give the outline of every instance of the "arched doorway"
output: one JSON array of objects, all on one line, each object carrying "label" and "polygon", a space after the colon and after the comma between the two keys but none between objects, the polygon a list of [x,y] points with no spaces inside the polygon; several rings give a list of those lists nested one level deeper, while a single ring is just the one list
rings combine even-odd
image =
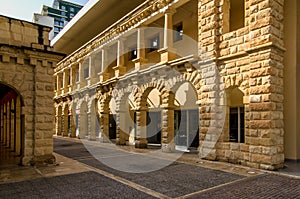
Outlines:
[{"label": "arched doorway", "polygon": [[161,125],[162,127],[161,116],[162,113],[161,108],[162,101],[161,98],[161,92],[154,87],[148,87],[143,93],[141,97],[140,108],[135,112],[136,132],[137,138],[135,146],[138,148],[144,148],[150,145],[157,146],[161,147],[162,138],[161,133]]},{"label": "arched doorway", "polygon": [[186,151],[195,150],[199,147],[199,109],[197,103],[196,105],[197,99],[197,94],[195,91],[193,86],[188,82],[184,82],[179,86],[175,93],[175,99],[174,103],[175,107],[174,116],[174,123],[175,149],[180,150]]},{"label": "arched doorway", "polygon": [[147,124],[146,132],[148,145],[161,145],[161,111],[160,107],[161,103],[160,91],[155,88],[156,89],[152,89],[148,96],[147,101],[147,115],[146,126]]},{"label": "arched doorway", "polygon": [[78,137],[82,139],[87,138],[88,132],[88,118],[87,114],[88,108],[87,104],[84,100],[81,104],[80,108],[79,123],[80,124],[79,127],[79,133]]},{"label": "arched doorway", "polygon": [[1,148],[0,153],[1,151],[0,164],[20,163],[21,159],[20,159],[23,154],[23,150],[24,138],[23,134],[24,126],[24,116],[21,115],[22,98],[18,92],[13,88],[9,86],[4,84],[0,84],[0,128],[0,134]]},{"label": "arched doorway", "polygon": [[63,117],[62,123],[63,123],[62,127],[63,126],[62,130],[63,128],[62,136],[67,136],[69,135],[70,127],[70,120],[69,111],[69,107],[67,103],[64,108],[63,114],[62,118]]}]

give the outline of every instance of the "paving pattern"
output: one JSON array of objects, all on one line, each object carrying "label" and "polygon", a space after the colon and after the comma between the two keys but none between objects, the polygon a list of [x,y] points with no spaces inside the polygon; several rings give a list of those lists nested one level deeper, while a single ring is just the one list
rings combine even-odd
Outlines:
[{"label": "paving pattern", "polygon": [[195,199],[202,198],[231,198],[229,199],[251,198],[255,199],[260,198],[281,199],[283,198],[296,199],[300,199],[300,180],[271,174],[265,174],[250,178],[244,179],[240,181],[229,184],[225,186],[213,189],[196,194],[187,198]]},{"label": "paving pattern", "polygon": [[135,198],[156,198],[149,195],[124,184],[115,181],[99,174],[91,171],[92,172],[86,172],[74,174],[60,176],[48,178],[41,178],[33,180],[26,181],[14,183],[0,184],[0,198],[17,198],[15,199],[26,198],[36,199],[45,198],[112,198],[126,198],[130,199]]},{"label": "paving pattern", "polygon": [[[129,173],[113,169],[107,166],[94,158],[80,141],[76,140],[60,139],[54,139],[54,148],[59,161],[59,166],[39,168],[33,168],[34,172],[27,168],[32,174],[32,176],[36,176],[35,171],[39,174],[36,178],[25,178],[21,181],[10,181],[13,179],[2,175],[3,171],[0,167],[0,175],[4,181],[0,181],[0,198],[105,198],[210,198],[256,198],[300,198],[300,179],[270,173],[260,174],[250,177],[243,172],[239,172],[241,175],[236,174],[232,169],[229,173],[230,167],[226,167],[228,172],[204,167],[200,165],[175,162],[159,170],[143,173]],[[120,157],[121,152],[104,149],[108,151],[107,155],[113,155],[110,157]],[[10,179],[9,183],[4,179]]]},{"label": "paving pattern", "polygon": [[128,173],[115,170],[103,164],[99,161],[91,156],[89,153],[81,143],[72,143],[65,140],[61,140],[57,139],[55,142],[55,152],[68,157],[76,159],[81,162],[91,166],[113,174],[121,177],[132,182],[136,183],[155,191],[166,195],[170,197],[178,197],[186,194],[213,187],[222,184],[237,180],[243,178],[243,176],[238,175],[226,172],[209,169],[197,166],[179,163],[175,162],[168,166],[159,170],[147,173]]}]

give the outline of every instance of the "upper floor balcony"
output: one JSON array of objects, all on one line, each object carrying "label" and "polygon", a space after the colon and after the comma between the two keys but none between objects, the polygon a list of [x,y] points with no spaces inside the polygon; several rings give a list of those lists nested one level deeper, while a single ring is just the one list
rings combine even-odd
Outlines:
[{"label": "upper floor balcony", "polygon": [[129,13],[72,54],[60,62],[55,70],[55,91],[56,97],[89,87],[93,87],[100,83],[103,84],[111,82],[118,79],[127,74],[141,72],[150,67],[166,65],[170,63],[175,63],[177,59],[181,64],[185,58],[190,60],[198,54],[198,0],[178,0],[174,1],[170,0],[164,1],[158,1],[147,1]]}]

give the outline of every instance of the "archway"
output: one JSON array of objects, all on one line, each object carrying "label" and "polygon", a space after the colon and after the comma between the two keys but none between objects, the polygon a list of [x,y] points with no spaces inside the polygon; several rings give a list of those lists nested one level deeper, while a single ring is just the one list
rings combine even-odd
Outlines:
[{"label": "archway", "polygon": [[116,100],[117,110],[116,108],[117,135],[117,144],[126,144],[133,145],[135,144],[136,136],[135,111],[134,113],[134,111],[136,106],[134,100],[134,95],[131,93],[125,93],[121,98]]},{"label": "archway", "polygon": [[62,135],[62,106],[60,105],[59,104],[57,108],[56,121],[56,135]]},{"label": "archway", "polygon": [[148,96],[147,101],[147,117],[146,126],[147,124],[146,132],[148,145],[161,145],[161,110],[160,108],[161,104],[161,100],[160,93],[158,89],[154,88],[155,89],[152,89]]},{"label": "archway", "polygon": [[70,131],[70,123],[69,108],[68,104],[66,104],[64,108],[62,119],[62,130],[63,128],[62,136],[68,136]]},{"label": "archway", "polygon": [[79,133],[78,137],[81,139],[87,138],[88,132],[88,118],[87,114],[88,108],[87,104],[84,100],[81,104],[80,108],[79,121]]},{"label": "archway", "polygon": [[174,123],[175,149],[180,150],[186,151],[195,150],[199,147],[199,108],[197,104],[196,105],[197,99],[197,94],[193,86],[188,82],[184,82],[177,86],[179,87],[176,90],[174,103],[175,107],[174,116]]},{"label": "archway", "polygon": [[152,145],[161,146],[162,138],[161,133],[161,129],[162,125],[161,118],[162,113],[161,110],[161,106],[162,102],[161,97],[161,92],[157,88],[153,87],[148,87],[143,93],[140,100],[140,106],[138,110],[136,110],[136,129],[137,139],[135,144],[137,148],[144,148],[148,146],[148,145]]},{"label": "archway", "polygon": [[20,163],[20,158],[23,154],[23,148],[24,138],[23,134],[24,126],[24,118],[21,114],[21,108],[23,104],[21,95],[13,88],[9,86],[4,84],[0,84],[0,133],[1,151],[0,149],[1,155],[0,162],[1,164],[14,163]]}]

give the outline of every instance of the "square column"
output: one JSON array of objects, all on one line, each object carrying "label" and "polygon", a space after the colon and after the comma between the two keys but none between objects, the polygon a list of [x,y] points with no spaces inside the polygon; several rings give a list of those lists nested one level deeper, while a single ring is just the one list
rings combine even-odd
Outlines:
[{"label": "square column", "polygon": [[161,61],[162,63],[170,61],[176,58],[176,51],[173,47],[173,26],[172,17],[173,15],[176,11],[173,9],[166,9],[164,17],[165,17],[164,30],[164,35],[163,48],[158,51],[160,53],[161,57]]},{"label": "square column", "polygon": [[162,134],[162,151],[167,152],[171,152],[175,150],[174,133],[174,108],[167,107],[169,108],[165,108],[162,112],[162,130],[161,128]]},{"label": "square column", "polygon": [[135,70],[140,70],[142,67],[147,61],[145,57],[146,57],[145,41],[144,28],[142,27],[138,29],[137,34],[137,58],[131,61],[133,61],[135,65]]},{"label": "square column", "polygon": [[124,43],[123,39],[119,39],[117,43],[117,66],[113,67],[113,68],[115,71],[115,77],[119,77],[125,74],[126,70],[125,64],[124,49]]},{"label": "square column", "polygon": [[68,92],[69,79],[70,73],[70,69],[65,69],[63,72],[63,85],[62,94],[64,94]]},{"label": "square column", "polygon": [[147,148],[147,138],[146,129],[147,111],[145,110],[137,110],[136,113],[136,138],[135,147],[138,148]]},{"label": "square column", "polygon": [[103,48],[102,51],[101,68],[101,72],[99,73],[100,77],[100,82],[103,82],[109,79],[110,78],[110,74],[106,72],[106,70],[108,66],[107,59],[108,61],[107,49]]}]

